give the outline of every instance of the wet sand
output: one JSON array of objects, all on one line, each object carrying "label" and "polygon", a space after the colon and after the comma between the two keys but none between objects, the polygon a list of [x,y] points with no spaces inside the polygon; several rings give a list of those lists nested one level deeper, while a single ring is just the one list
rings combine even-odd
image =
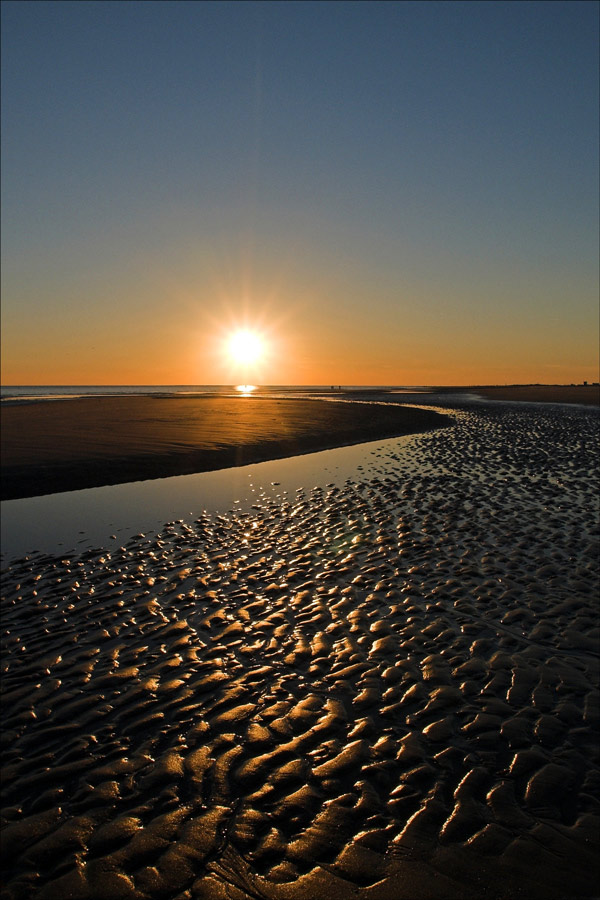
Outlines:
[{"label": "wet sand", "polygon": [[543,403],[558,403],[579,404],[595,406],[600,405],[600,386],[596,385],[508,385],[504,386],[488,386],[441,388],[435,389],[444,392],[449,393],[472,392],[491,400],[496,400]]},{"label": "wet sand", "polygon": [[362,479],[258,502],[252,512],[202,516],[195,523],[171,522],[153,537],[137,535],[117,550],[17,560],[3,574],[2,627],[3,778],[2,793],[3,900],[179,900],[263,898],[398,900],[471,898],[540,900],[593,897],[597,894],[600,809],[599,722],[597,411],[576,409],[495,407],[482,405],[455,410],[455,425],[410,438],[368,463]]},{"label": "wet sand", "polygon": [[305,399],[274,399],[262,397],[201,397],[125,396],[51,401],[3,406],[1,440],[2,496],[4,500],[168,476],[195,473],[295,455],[338,446],[421,431],[447,424],[449,420],[433,412],[396,405],[347,404]]}]

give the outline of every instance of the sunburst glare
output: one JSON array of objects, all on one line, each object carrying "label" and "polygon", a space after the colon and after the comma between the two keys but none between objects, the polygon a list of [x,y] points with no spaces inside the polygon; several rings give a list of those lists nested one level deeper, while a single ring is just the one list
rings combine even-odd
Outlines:
[{"label": "sunburst glare", "polygon": [[237,331],[230,336],[227,343],[227,349],[230,357],[233,362],[239,364],[246,365],[260,361],[264,354],[265,350],[263,338],[257,333],[246,329],[242,329]]}]

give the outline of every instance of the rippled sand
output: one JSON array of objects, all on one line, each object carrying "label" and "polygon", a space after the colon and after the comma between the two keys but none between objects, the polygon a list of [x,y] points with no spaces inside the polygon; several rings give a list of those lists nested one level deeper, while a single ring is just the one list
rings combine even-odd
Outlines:
[{"label": "rippled sand", "polygon": [[173,522],[151,539],[139,534],[117,551],[20,560],[4,571],[3,615],[3,900],[159,898],[370,898],[558,898],[595,896],[600,814],[598,752],[598,507],[594,469],[599,416],[594,411],[479,407],[455,411],[456,426],[404,440],[403,449],[373,458],[360,481],[258,502],[252,513],[206,516],[191,524]]}]

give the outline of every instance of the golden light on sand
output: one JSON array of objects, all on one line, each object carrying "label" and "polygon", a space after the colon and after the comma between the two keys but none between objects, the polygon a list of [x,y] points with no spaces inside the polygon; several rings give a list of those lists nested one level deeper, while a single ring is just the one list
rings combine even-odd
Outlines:
[{"label": "golden light on sand", "polygon": [[241,329],[232,334],[227,343],[227,348],[229,355],[233,362],[246,365],[259,361],[264,354],[264,342],[262,337],[258,333],[245,329]]}]

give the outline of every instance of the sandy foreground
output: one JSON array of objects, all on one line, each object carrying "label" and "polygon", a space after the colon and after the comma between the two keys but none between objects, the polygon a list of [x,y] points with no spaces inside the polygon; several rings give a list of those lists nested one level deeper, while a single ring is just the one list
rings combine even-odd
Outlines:
[{"label": "sandy foreground", "polygon": [[275,399],[259,397],[124,396],[51,401],[3,406],[2,413],[1,451],[2,473],[2,500],[167,476],[180,475],[245,464],[343,445],[425,430],[447,422],[435,412],[394,405],[351,404],[305,399]]},{"label": "sandy foreground", "polygon": [[598,579],[597,410],[552,407],[527,409],[467,405],[453,410],[454,425],[415,436],[366,463],[362,480],[262,501],[251,511],[168,523],[157,536],[137,535],[115,551],[91,550],[66,558],[37,555],[14,562],[3,573],[2,626],[2,802],[3,900],[159,900],[270,898],[401,900],[582,898],[597,896],[600,832]]}]

